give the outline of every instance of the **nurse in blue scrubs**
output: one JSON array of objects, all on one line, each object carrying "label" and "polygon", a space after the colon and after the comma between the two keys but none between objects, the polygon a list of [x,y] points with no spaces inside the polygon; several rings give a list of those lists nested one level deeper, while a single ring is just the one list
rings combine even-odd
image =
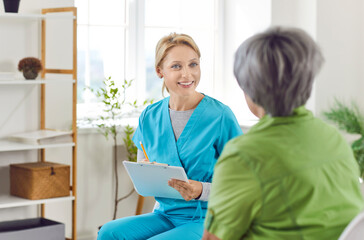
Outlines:
[{"label": "nurse in blue scrubs", "polygon": [[201,76],[200,65],[200,51],[192,38],[187,35],[174,33],[162,38],[157,45],[155,67],[158,76],[164,80],[163,89],[167,90],[170,96],[147,107],[142,113],[139,119],[139,125],[132,139],[138,148],[138,161],[145,158],[139,142],[142,142],[150,160],[175,166],[183,167],[189,179],[189,183],[176,180],[170,180],[169,185],[179,191],[184,200],[164,198],[156,198],[156,204],[152,213],[118,219],[105,224],[101,229],[98,236],[98,240],[145,239],[163,240],[194,239],[201,239],[203,232],[203,224],[205,217],[210,187],[213,175],[214,166],[223,149],[224,145],[231,139],[243,133],[235,117],[230,108],[218,101],[202,93],[196,91]]}]

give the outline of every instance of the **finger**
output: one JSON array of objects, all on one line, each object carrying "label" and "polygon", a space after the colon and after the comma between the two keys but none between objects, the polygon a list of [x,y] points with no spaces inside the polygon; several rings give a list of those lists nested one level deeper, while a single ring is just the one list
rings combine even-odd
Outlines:
[{"label": "finger", "polygon": [[173,181],[173,183],[181,185],[190,186],[192,185],[188,182],[182,181],[183,180],[173,179],[173,178],[169,180]]},{"label": "finger", "polygon": [[172,187],[176,189],[186,201],[190,201],[192,198],[189,190],[188,190],[182,186],[178,184],[177,185],[175,181],[170,180],[168,184]]},{"label": "finger", "polygon": [[171,179],[169,185],[177,190],[186,201],[191,201],[189,200],[193,199],[193,189],[191,185],[185,182],[174,179],[172,181]]},{"label": "finger", "polygon": [[185,182],[175,179],[172,179],[170,180],[173,185],[173,186],[177,186],[182,189],[185,189],[187,191],[193,190],[191,189],[191,185]]},{"label": "finger", "polygon": [[[169,180],[172,180],[177,182],[188,183],[182,180],[172,178]],[[190,180],[189,179],[189,181],[190,181]]]}]

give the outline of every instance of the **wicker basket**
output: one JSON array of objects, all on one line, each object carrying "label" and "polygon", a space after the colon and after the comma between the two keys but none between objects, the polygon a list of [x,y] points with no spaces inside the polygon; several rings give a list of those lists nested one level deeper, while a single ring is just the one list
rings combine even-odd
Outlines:
[{"label": "wicker basket", "polygon": [[69,196],[70,194],[70,166],[51,162],[36,162],[34,163],[12,164],[10,166],[10,193],[13,195],[33,200],[58,197]]}]

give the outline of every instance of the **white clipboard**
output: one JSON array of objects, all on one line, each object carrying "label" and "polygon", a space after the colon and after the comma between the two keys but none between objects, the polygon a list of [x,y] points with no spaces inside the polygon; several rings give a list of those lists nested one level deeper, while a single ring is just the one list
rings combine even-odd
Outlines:
[{"label": "white clipboard", "polygon": [[145,196],[162,197],[166,198],[183,199],[183,198],[177,190],[173,188],[168,185],[168,181],[172,178],[188,182],[187,176],[183,168],[174,166],[168,166],[146,163],[140,163],[125,161],[123,161],[124,166],[130,177],[138,194]]}]

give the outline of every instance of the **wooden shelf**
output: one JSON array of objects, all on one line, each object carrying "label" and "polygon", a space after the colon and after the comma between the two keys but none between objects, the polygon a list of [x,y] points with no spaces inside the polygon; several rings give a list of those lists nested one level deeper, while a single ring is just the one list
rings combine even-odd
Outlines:
[{"label": "wooden shelf", "polygon": [[[42,66],[46,66],[46,40],[52,31],[46,31],[46,22],[53,22],[53,20],[60,20],[59,23],[72,22],[72,69],[61,69],[57,68],[51,69],[47,69],[43,68],[39,76],[39,80],[25,80],[19,72],[6,72],[0,73],[0,87],[4,91],[9,90],[3,86],[15,87],[25,85],[39,87],[39,93],[40,103],[39,101],[40,113],[39,120],[40,124],[39,129],[46,129],[46,92],[47,88],[46,84],[56,83],[63,84],[70,84],[72,89],[72,142],[62,143],[56,143],[37,145],[27,144],[8,140],[4,132],[0,139],[0,153],[6,153],[12,151],[35,150],[40,149],[37,154],[37,158],[33,157],[33,160],[45,161],[46,152],[48,148],[72,147],[72,162],[71,166],[72,196],[37,200],[31,200],[12,196],[8,193],[4,192],[0,195],[0,209],[35,205],[40,207],[40,216],[45,217],[45,204],[53,202],[68,201],[72,201],[72,222],[69,223],[72,229],[71,236],[71,240],[77,240],[76,232],[77,180],[77,113],[76,109],[77,101],[77,9],[74,7],[65,7],[63,8],[53,8],[41,9],[41,14],[13,13],[0,13],[0,24],[5,25],[8,32],[10,27],[9,23],[15,23],[20,30],[27,30],[25,24],[37,24],[40,29],[38,36],[38,43],[31,43],[34,45],[40,43],[41,48],[40,50]],[[73,79],[68,79],[59,74],[68,74]],[[58,74],[56,77],[47,74]],[[15,36],[10,34],[11,38]],[[16,155],[11,152],[10,155]]]},{"label": "wooden shelf", "polygon": [[17,13],[4,13],[0,14],[0,19],[22,19],[27,20],[32,19],[36,20],[47,19],[76,19],[76,16],[74,16],[70,14],[35,14]]},{"label": "wooden shelf", "polygon": [[76,198],[72,196],[45,199],[35,200],[31,200],[14,196],[8,195],[0,195],[0,209],[5,208],[19,207],[35,205],[47,203],[65,201],[72,201]]},{"label": "wooden shelf", "polygon": [[64,143],[48,144],[40,145],[26,144],[8,140],[4,139],[0,139],[0,152],[13,151],[29,150],[40,149],[53,148],[66,147],[70,147],[75,146],[75,143]]},{"label": "wooden shelf", "polygon": [[16,79],[11,79],[7,80],[0,80],[0,85],[32,85],[41,84],[58,83],[75,83],[75,80],[69,79],[50,79],[34,80]]}]

